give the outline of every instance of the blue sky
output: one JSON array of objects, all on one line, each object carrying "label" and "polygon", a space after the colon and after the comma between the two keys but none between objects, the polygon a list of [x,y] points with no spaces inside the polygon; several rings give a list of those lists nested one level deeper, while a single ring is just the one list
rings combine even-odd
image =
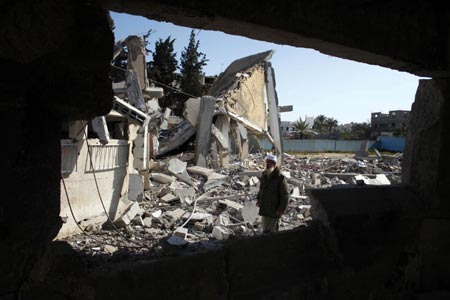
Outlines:
[{"label": "blue sky", "polygon": [[[359,63],[322,54],[314,50],[270,43],[227,34],[217,31],[210,31],[195,29],[196,36],[200,43],[200,51],[206,54],[208,61],[203,71],[208,75],[217,75],[236,59],[268,50],[274,50],[271,62],[275,70],[276,88],[280,105],[293,105],[294,112],[281,113],[281,121],[294,121],[301,117],[314,117],[320,114],[337,119],[340,124],[352,122],[370,122],[370,113],[375,112],[388,113],[389,110],[410,110],[420,78],[410,74],[376,66]],[[179,60],[179,56],[188,43],[191,28],[177,26],[167,22],[159,22],[136,16],[111,12],[115,25],[114,33],[116,40],[125,38],[129,35],[144,35],[150,28],[153,32],[148,40],[150,44],[149,48],[153,50],[155,41],[160,38],[164,39],[170,36],[175,39],[174,46]]]}]

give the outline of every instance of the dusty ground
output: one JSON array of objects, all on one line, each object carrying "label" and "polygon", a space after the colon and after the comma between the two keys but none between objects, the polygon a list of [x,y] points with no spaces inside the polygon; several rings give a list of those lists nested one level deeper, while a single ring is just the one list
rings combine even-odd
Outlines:
[{"label": "dusty ground", "polygon": [[338,152],[334,153],[326,152],[321,152],[319,153],[290,153],[288,154],[294,155],[299,158],[339,158],[350,157],[354,157],[354,153],[348,153]]}]

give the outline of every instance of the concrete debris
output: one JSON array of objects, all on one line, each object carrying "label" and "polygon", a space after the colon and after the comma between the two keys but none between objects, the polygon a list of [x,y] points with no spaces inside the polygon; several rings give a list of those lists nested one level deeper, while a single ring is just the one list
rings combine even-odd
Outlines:
[{"label": "concrete debris", "polygon": [[230,234],[230,230],[222,226],[214,226],[212,233],[213,237],[218,240],[225,240],[229,238]]},{"label": "concrete debris", "polygon": [[190,166],[192,167],[188,167],[187,170],[188,172],[196,174],[199,174],[203,176],[207,177],[213,173],[214,173],[214,170],[212,169],[205,168],[197,166]]},{"label": "concrete debris", "polygon": [[[256,204],[256,198],[259,188],[259,179],[265,166],[264,161],[266,153],[249,153],[249,159],[252,163],[251,168],[244,168],[239,154],[230,155],[229,168],[211,169],[194,165],[193,153],[183,153],[184,159],[178,159],[182,156],[154,160],[160,167],[160,173],[150,173],[149,179],[152,183],[140,202],[131,202],[129,209],[113,222],[123,233],[115,237],[116,233],[111,228],[99,229],[91,226],[89,234],[108,244],[128,246],[135,252],[144,251],[135,249],[133,243],[145,244],[146,251],[158,256],[169,251],[168,245],[189,249],[200,249],[212,246],[216,242],[236,237],[254,236],[261,233],[261,221]],[[310,213],[311,206],[307,191],[311,188],[326,188],[342,185],[372,184],[381,185],[401,183],[401,156],[353,158],[305,157],[290,155],[283,155],[282,171],[288,176],[288,183],[291,196],[285,213],[280,220],[280,230],[287,230],[302,226],[307,226],[312,217]],[[73,247],[88,253],[102,253],[109,254],[121,252],[111,248],[105,247],[84,236],[77,235],[67,238]],[[177,178],[174,174],[188,174],[195,187],[191,186]],[[122,235],[129,237],[124,239]]]},{"label": "concrete debris", "polygon": [[153,180],[160,183],[171,183],[175,178],[172,176],[160,173],[152,173],[150,177]]}]

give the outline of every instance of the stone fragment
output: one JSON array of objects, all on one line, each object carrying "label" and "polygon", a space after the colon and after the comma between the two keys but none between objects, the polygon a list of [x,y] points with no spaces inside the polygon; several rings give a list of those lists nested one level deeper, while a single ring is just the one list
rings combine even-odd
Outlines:
[{"label": "stone fragment", "polygon": [[118,248],[114,246],[110,245],[104,245],[104,249],[107,253],[112,254],[118,250]]},{"label": "stone fragment", "polygon": [[173,193],[169,193],[160,198],[161,200],[162,201],[166,203],[170,203],[169,204],[174,202],[180,199],[175,195]]},{"label": "stone fragment", "polygon": [[186,171],[187,162],[184,162],[178,159],[171,159],[169,162],[168,170],[173,174],[184,174]]},{"label": "stone fragment", "polygon": [[237,211],[241,211],[243,207],[243,205],[234,201],[228,200],[229,199],[226,199],[222,200],[218,200],[219,204],[223,204],[227,206],[226,207],[233,209]]},{"label": "stone fragment", "polygon": [[257,221],[259,209],[256,205],[256,202],[252,201],[246,201],[243,206],[241,214],[244,221],[248,223],[253,223]]},{"label": "stone fragment", "polygon": [[196,194],[194,189],[193,188],[190,188],[186,189],[180,189],[174,190],[174,194],[179,198],[182,204],[186,204],[190,205],[194,202]]},{"label": "stone fragment", "polygon": [[151,213],[152,217],[157,218],[161,217],[162,213],[162,210],[158,210],[156,211]]},{"label": "stone fragment", "polygon": [[228,178],[228,176],[226,175],[221,174],[214,172],[212,173],[208,176],[208,181],[211,180],[224,180]]},{"label": "stone fragment", "polygon": [[214,225],[219,226],[228,226],[230,223],[230,217],[226,214],[219,214],[214,223]]},{"label": "stone fragment", "polygon": [[224,240],[228,239],[230,235],[230,231],[226,228],[221,226],[214,226],[212,232],[213,237],[218,240]]},{"label": "stone fragment", "polygon": [[114,221],[114,225],[118,227],[123,227],[129,224],[130,224],[131,220],[138,214],[143,212],[137,202],[136,202],[132,204],[125,213],[116,220]]},{"label": "stone fragment", "polygon": [[143,219],[143,226],[146,227],[150,227],[148,228],[152,227],[152,219],[151,217],[147,217]]},{"label": "stone fragment", "polygon": [[188,229],[183,227],[179,227],[175,229],[173,233],[174,236],[177,236],[183,239],[186,239],[188,233]]},{"label": "stone fragment", "polygon": [[171,176],[161,173],[152,173],[151,175],[151,179],[157,182],[162,183],[170,183],[175,180],[175,178]]}]

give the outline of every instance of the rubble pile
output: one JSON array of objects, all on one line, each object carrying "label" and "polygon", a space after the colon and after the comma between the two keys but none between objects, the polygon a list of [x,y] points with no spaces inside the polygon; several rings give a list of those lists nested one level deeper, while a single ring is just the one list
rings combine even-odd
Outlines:
[{"label": "rubble pile", "polygon": [[[122,215],[100,226],[84,226],[84,232],[64,239],[76,249],[88,255],[112,259],[132,254],[151,256],[169,255],[178,250],[196,251],[200,249],[220,246],[220,241],[232,238],[246,237],[261,234],[260,219],[256,205],[256,199],[259,188],[259,179],[264,168],[264,153],[250,154],[248,160],[240,161],[237,156],[231,156],[228,168],[211,169],[192,165],[193,153],[185,153],[155,161],[151,165],[148,187],[143,200],[139,202],[129,201],[129,207]],[[371,158],[353,158],[301,157],[283,154],[282,174],[287,178],[290,191],[290,200],[287,208],[280,221],[280,230],[286,230],[301,226],[307,226],[310,216],[310,203],[306,191],[312,188],[325,188],[338,185],[391,184],[400,183],[401,155]]]}]

